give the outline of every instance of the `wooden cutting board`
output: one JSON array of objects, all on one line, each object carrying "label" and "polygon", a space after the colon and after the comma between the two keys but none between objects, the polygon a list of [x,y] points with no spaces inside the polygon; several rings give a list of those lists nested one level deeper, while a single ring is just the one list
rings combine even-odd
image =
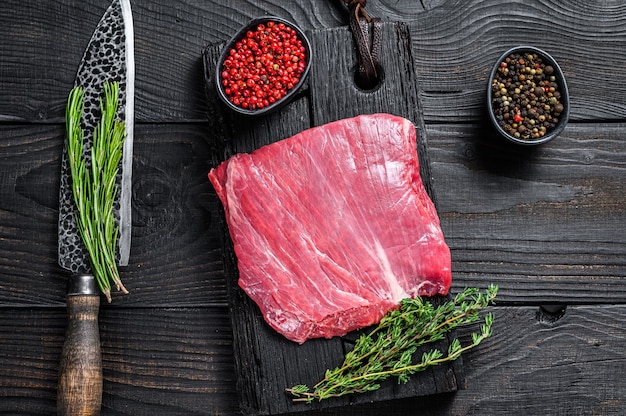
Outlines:
[{"label": "wooden cutting board", "polygon": [[[418,93],[419,85],[411,53],[409,32],[405,24],[384,22],[380,63],[383,68],[382,81],[373,89],[365,91],[355,86],[354,71],[357,66],[356,51],[351,33],[347,27],[318,30],[306,33],[312,43],[313,65],[306,85],[294,101],[278,112],[259,118],[237,116],[220,103],[214,87],[213,73],[222,45],[209,45],[203,55],[210,127],[215,166],[236,153],[252,151],[262,146],[291,136],[305,129],[356,115],[383,112],[402,116],[414,122],[417,129],[419,157],[423,182],[436,206],[436,200],[432,186],[422,114]],[[301,345],[289,341],[270,328],[264,321],[257,307],[237,285],[238,276],[236,259],[223,217],[224,258],[233,333],[233,342],[240,407],[243,413],[249,415],[274,415],[426,395],[454,391],[463,386],[462,365],[460,359],[451,364],[440,366],[415,375],[408,384],[398,385],[396,379],[390,379],[376,392],[327,400],[311,404],[293,403],[284,389],[297,384],[315,385],[323,376],[324,372],[341,364],[345,353],[351,348],[351,341],[359,334],[351,334],[344,338],[310,340]],[[446,340],[438,347],[448,348]]]}]

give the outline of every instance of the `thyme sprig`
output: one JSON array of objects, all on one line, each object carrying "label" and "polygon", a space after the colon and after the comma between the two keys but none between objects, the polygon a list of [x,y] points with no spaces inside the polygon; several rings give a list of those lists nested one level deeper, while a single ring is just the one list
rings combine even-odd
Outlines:
[{"label": "thyme sprig", "polygon": [[[391,377],[396,377],[399,383],[407,383],[412,375],[435,365],[455,360],[465,352],[477,346],[485,339],[492,335],[493,313],[481,314],[483,310],[495,300],[499,288],[491,284],[483,294],[477,288],[468,288],[459,293],[451,300],[437,307],[423,298],[408,298],[401,301],[400,308],[387,314],[372,332],[361,335],[356,341],[353,349],[345,355],[343,365],[332,370],[327,370],[323,379],[313,387],[312,392],[307,385],[297,385],[286,390],[293,396],[293,401],[310,403],[315,400],[321,401],[328,398],[377,390],[381,382]],[[421,346],[444,339],[446,333],[459,326],[477,322],[484,315],[484,320],[479,332],[471,334],[471,343],[464,346],[455,338],[450,344],[446,352],[434,348],[424,353],[419,361],[414,357]]]},{"label": "thyme sprig", "polygon": [[66,111],[67,153],[71,173],[73,198],[76,206],[76,223],[83,242],[87,250],[94,275],[101,290],[109,302],[111,301],[110,289],[112,283],[121,291],[128,293],[120,279],[116,261],[117,239],[119,229],[114,218],[114,206],[118,188],[116,180],[122,155],[123,143],[126,137],[125,123],[116,119],[118,105],[119,85],[116,81],[103,83],[104,97],[100,99],[101,118],[93,133],[93,143],[89,151],[90,158],[84,157],[85,140],[81,123],[84,107],[84,89],[79,86],[72,89],[69,95]]}]

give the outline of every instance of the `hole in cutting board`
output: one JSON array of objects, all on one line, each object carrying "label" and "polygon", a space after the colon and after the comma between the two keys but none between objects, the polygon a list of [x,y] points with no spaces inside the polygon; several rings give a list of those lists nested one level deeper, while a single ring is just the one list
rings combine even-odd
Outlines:
[{"label": "hole in cutting board", "polygon": [[353,70],[353,77],[355,84],[360,91],[367,92],[373,92],[379,89],[384,81],[384,72],[383,67],[377,64],[376,69],[377,77],[372,79],[368,79],[360,66],[356,66]]}]

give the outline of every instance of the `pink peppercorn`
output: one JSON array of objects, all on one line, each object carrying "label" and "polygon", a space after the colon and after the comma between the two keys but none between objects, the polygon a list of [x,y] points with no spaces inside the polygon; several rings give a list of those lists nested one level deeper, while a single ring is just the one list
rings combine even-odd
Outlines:
[{"label": "pink peppercorn", "polygon": [[279,100],[298,84],[306,68],[307,57],[305,46],[295,30],[281,22],[277,23],[270,21],[265,24],[259,24],[253,29],[247,31],[243,39],[235,43],[234,47],[229,51],[221,69],[221,81],[225,94],[233,104],[249,110],[262,109]]}]

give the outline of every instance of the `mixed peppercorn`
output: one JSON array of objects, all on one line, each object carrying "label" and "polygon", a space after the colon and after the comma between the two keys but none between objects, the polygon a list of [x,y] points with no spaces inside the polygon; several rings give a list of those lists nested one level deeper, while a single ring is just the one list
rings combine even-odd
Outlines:
[{"label": "mixed peppercorn", "polygon": [[221,69],[221,82],[224,88],[224,93],[233,104],[248,110],[262,109],[278,101],[297,85],[305,70],[308,58],[306,49],[296,30],[281,22],[270,21],[258,25],[254,28],[246,32],[245,36],[230,49]]},{"label": "mixed peppercorn", "polygon": [[564,109],[554,67],[544,62],[541,56],[536,53],[519,53],[515,52],[506,57],[499,65],[491,85],[492,91],[492,104],[494,115],[498,124],[510,135],[518,139],[527,140],[538,140],[555,128]]}]

